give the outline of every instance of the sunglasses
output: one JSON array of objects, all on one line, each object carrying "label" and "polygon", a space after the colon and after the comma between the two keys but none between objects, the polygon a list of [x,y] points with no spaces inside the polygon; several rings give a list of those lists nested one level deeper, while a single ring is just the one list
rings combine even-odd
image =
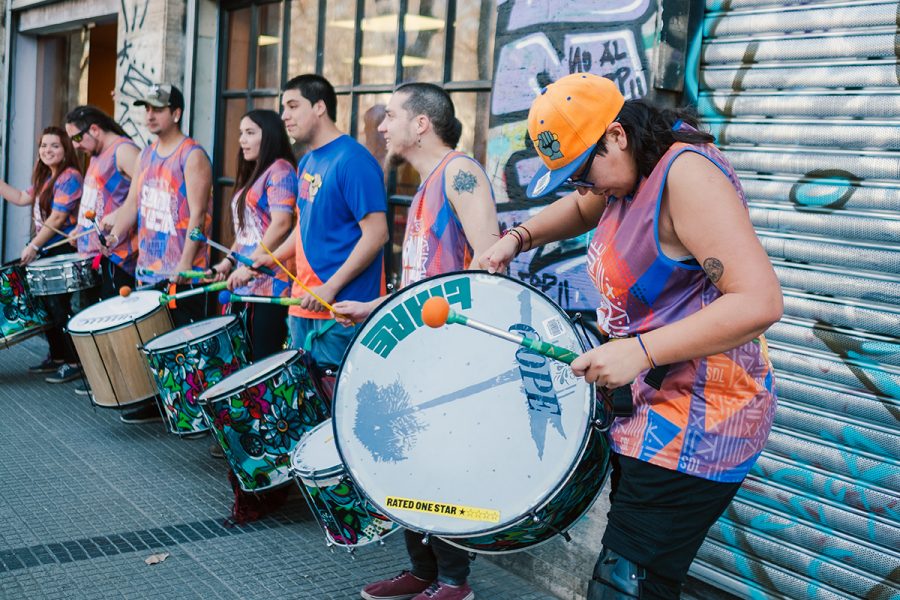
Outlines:
[{"label": "sunglasses", "polygon": [[70,137],[71,140],[76,143],[80,143],[83,139],[85,135],[89,135],[90,125],[75,134]]},{"label": "sunglasses", "polygon": [[574,187],[591,188],[594,186],[593,182],[588,181],[586,177],[590,172],[591,167],[599,149],[599,141],[593,148],[581,172],[581,175],[577,177],[570,177],[566,179],[565,183]]}]

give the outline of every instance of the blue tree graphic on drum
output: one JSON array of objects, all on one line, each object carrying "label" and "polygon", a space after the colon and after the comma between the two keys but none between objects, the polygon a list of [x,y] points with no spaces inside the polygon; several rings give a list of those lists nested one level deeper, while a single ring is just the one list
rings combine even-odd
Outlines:
[{"label": "blue tree graphic on drum", "polygon": [[384,388],[371,381],[366,381],[356,394],[359,404],[354,431],[361,443],[371,452],[373,459],[379,462],[384,461],[397,462],[406,458],[406,454],[415,442],[416,435],[428,428],[410,406],[410,396],[398,380]]}]

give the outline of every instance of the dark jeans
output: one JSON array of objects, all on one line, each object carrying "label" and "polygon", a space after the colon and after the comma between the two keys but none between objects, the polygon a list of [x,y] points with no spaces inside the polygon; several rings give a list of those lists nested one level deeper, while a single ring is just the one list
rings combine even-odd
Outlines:
[{"label": "dark jeans", "polygon": [[[63,329],[74,312],[72,302],[73,293],[64,293],[45,296],[41,298],[53,324],[45,333],[49,348],[49,357],[56,362],[63,361],[70,364],[78,364],[79,360],[69,337]],[[48,251],[44,257],[58,256],[74,251],[71,247],[64,245]]]},{"label": "dark jeans", "polygon": [[233,313],[241,316],[245,323],[250,340],[251,350],[251,357],[254,362],[283,350],[288,330],[287,322],[288,306],[270,304],[233,302],[232,307]]},{"label": "dark jeans", "polygon": [[108,299],[119,295],[122,287],[127,286],[133,289],[136,285],[134,276],[123,269],[113,262],[108,257],[102,256],[100,266],[101,278],[100,299]]},{"label": "dark jeans", "polygon": [[429,544],[422,544],[424,534],[408,530],[404,531],[407,549],[412,563],[411,573],[420,579],[431,581],[437,578],[441,581],[453,585],[458,585],[464,583],[469,575],[471,558],[468,551],[453,546],[436,537],[429,537]]},{"label": "dark jeans", "polygon": [[687,572],[710,528],[726,509],[739,489],[741,483],[722,483],[680,473],[629,457],[613,454],[610,501],[611,507],[608,516],[608,524],[602,540],[603,545],[646,569],[646,578],[641,586],[641,599],[666,600],[679,598],[681,586],[687,577]]}]

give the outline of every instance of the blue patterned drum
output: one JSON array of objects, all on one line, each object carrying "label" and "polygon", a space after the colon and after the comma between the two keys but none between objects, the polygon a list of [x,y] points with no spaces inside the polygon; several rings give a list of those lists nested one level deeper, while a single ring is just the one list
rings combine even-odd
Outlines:
[{"label": "blue patterned drum", "polygon": [[211,426],[214,436],[223,449],[225,457],[243,490],[253,492],[266,490],[288,482],[291,453],[303,434],[328,418],[327,404],[316,393],[301,351],[291,350],[275,354],[236,372],[205,391],[198,400]]},{"label": "blue patterned drum", "polygon": [[1,266],[0,271],[0,342],[5,347],[15,344],[45,330],[50,324],[49,317],[42,304],[30,293],[27,281],[26,270],[17,261]]},{"label": "blue patterned drum", "polygon": [[508,342],[461,325],[447,325],[436,330],[422,325],[421,306],[431,296],[444,296],[455,311],[496,327],[581,352],[584,344],[563,310],[536,289],[510,278],[476,271],[438,276],[410,285],[381,305],[360,328],[346,354],[337,379],[332,411],[337,447],[350,476],[378,511],[408,528],[437,535],[452,544],[477,552],[494,553],[523,550],[568,530],[592,506],[607,476],[610,450],[605,437],[594,428],[597,408],[593,386],[574,376],[569,366]]}]

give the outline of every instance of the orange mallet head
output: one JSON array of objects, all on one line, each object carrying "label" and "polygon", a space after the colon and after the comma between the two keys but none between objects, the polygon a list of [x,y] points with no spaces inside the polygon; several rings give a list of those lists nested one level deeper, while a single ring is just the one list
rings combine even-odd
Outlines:
[{"label": "orange mallet head", "polygon": [[123,286],[119,288],[119,295],[122,297],[127,297],[131,294],[132,290],[132,288],[126,285]]},{"label": "orange mallet head", "polygon": [[438,296],[434,296],[425,301],[422,307],[422,319],[425,324],[433,328],[438,328],[446,324],[450,313],[450,306],[448,302],[444,297]]},{"label": "orange mallet head", "polygon": [[88,220],[92,220],[96,217],[96,213],[94,210],[90,209],[86,211],[85,212],[85,216]]}]

